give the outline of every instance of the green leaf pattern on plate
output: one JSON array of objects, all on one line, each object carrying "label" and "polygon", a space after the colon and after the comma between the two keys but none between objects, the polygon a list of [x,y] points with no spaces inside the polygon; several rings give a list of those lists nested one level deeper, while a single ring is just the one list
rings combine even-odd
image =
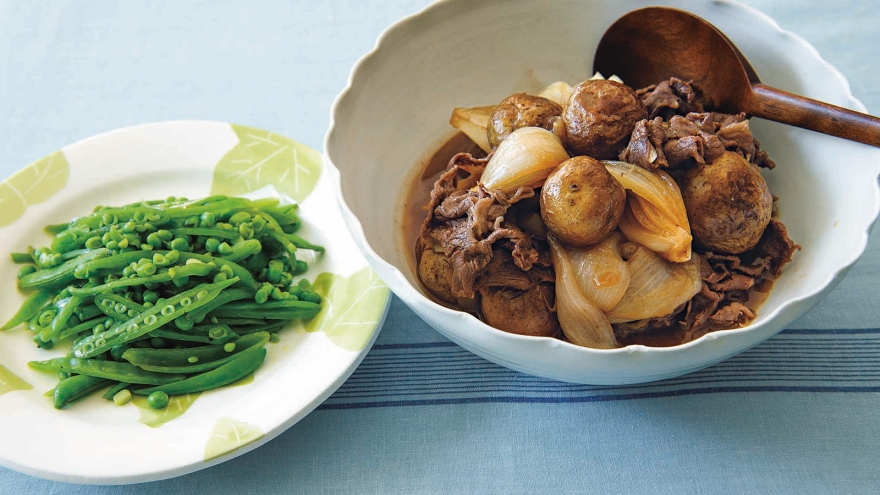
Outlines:
[{"label": "green leaf pattern on plate", "polygon": [[208,461],[238,449],[263,437],[264,433],[256,426],[247,422],[239,421],[229,418],[221,418],[216,424],[207,443],[204,455],[204,460]]},{"label": "green leaf pattern on plate", "polygon": [[267,186],[272,186],[279,192],[298,202],[302,202],[314,188],[320,177],[322,168],[321,154],[315,150],[283,136],[259,129],[231,124],[234,131],[239,138],[239,143],[222,158],[215,167],[211,193],[230,196],[239,196],[255,191]]},{"label": "green leaf pattern on plate", "polygon": [[156,410],[150,407],[147,403],[147,398],[142,396],[132,396],[132,402],[140,411],[140,422],[153,428],[157,428],[170,421],[184,414],[201,394],[201,392],[196,393],[170,396],[168,403],[164,408]]},{"label": "green leaf pattern on plate", "polygon": [[47,200],[53,195],[64,188],[69,178],[69,165],[61,150],[33,163],[11,177],[0,185],[0,227],[10,225],[23,215],[28,206],[32,206]]},{"label": "green leaf pattern on plate", "polygon": [[324,331],[334,344],[344,349],[355,351],[362,350],[367,344],[375,331],[382,316],[389,297],[389,289],[371,268],[367,267],[346,278],[332,273],[322,273],[317,276],[312,288],[323,297],[321,311],[312,319],[305,323],[304,327],[308,332]]},{"label": "green leaf pattern on plate", "polygon": [[22,379],[0,364],[0,396],[12,391],[21,390],[30,390],[33,388],[31,384]]}]

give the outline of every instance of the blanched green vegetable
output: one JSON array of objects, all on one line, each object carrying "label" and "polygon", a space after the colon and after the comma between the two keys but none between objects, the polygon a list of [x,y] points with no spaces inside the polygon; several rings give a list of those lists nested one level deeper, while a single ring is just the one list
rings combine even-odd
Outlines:
[{"label": "blanched green vegetable", "polygon": [[147,394],[150,406],[161,408],[168,402],[168,396],[221,387],[250,374],[265,360],[267,342],[277,341],[277,332],[293,319],[309,319],[319,313],[321,298],[305,279],[297,279],[309,266],[295,255],[299,248],[321,253],[325,249],[296,235],[301,224],[297,205],[280,205],[277,199],[254,200],[215,196],[192,201],[182,198],[147,201],[116,207],[98,207],[91,213],[65,224],[47,226],[44,230],[54,236],[49,246],[11,254],[11,262],[23,265],[16,280],[20,290],[31,294],[15,316],[0,329],[12,328],[26,323],[38,347],[49,348],[60,342],[73,340],[67,357],[30,362],[32,368],[57,374],[63,379],[53,392],[58,409],[99,389],[106,389],[105,399],[127,404],[124,395]]}]

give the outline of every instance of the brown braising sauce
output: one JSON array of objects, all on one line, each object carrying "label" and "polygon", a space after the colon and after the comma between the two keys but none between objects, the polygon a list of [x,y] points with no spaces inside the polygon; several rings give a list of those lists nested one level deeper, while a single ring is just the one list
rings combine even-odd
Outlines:
[{"label": "brown braising sauce", "polygon": [[[463,152],[470,153],[479,159],[487,154],[463,133],[458,132],[441,145],[436,151],[427,154],[418,164],[421,173],[413,174],[409,184],[402,214],[402,236],[403,250],[407,256],[407,262],[415,278],[422,287],[423,293],[439,304],[454,309],[463,310],[431,295],[430,291],[422,284],[418,276],[417,243],[422,226],[428,213],[426,209],[434,184],[447,168],[450,161],[456,154]],[[686,337],[686,330],[676,325],[632,334],[617,340],[621,346],[634,345],[643,345],[653,347],[668,347],[683,344]],[[764,280],[748,291],[748,299],[742,303],[756,313],[768,296],[773,284],[773,280]],[[722,329],[713,327],[707,333]]]},{"label": "brown braising sauce", "polygon": [[[408,185],[408,189],[404,203],[402,220],[403,232],[402,241],[408,264],[414,275],[418,279],[418,265],[416,246],[421,228],[428,213],[426,207],[430,198],[430,193],[435,183],[447,168],[452,157],[461,152],[471,153],[475,157],[485,157],[486,153],[463,133],[459,132],[450,138],[435,151],[426,155],[418,164],[421,173],[414,174],[412,179]],[[435,302],[448,306],[448,304],[432,297]],[[423,285],[423,292],[431,294]]]}]

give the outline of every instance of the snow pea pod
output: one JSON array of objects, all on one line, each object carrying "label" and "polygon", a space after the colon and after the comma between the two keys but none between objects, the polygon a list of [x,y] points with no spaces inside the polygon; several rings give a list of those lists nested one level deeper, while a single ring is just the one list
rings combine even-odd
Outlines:
[{"label": "snow pea pod", "polygon": [[265,319],[295,319],[299,318],[304,319],[312,318],[320,312],[321,305],[307,301],[287,300],[263,303],[263,306],[284,303],[287,305],[275,307],[265,307],[261,308],[259,304],[255,303],[231,303],[216,309],[209,313],[209,316],[216,317],[251,317]]},{"label": "snow pea pod", "polygon": [[129,363],[106,360],[88,359],[82,359],[74,357],[63,357],[42,361],[32,361],[28,363],[29,367],[42,371],[50,371],[71,373],[136,384],[157,385],[162,385],[185,379],[184,375],[179,373],[175,374],[157,373],[143,370]]},{"label": "snow pea pod", "polygon": [[57,340],[63,340],[80,334],[84,332],[93,330],[97,325],[102,324],[106,319],[102,317],[100,318],[94,318],[83,322],[75,326],[64,329],[56,336]]},{"label": "snow pea pod", "polygon": [[69,229],[79,226],[87,226],[91,228],[96,228],[104,224],[103,219],[108,216],[117,220],[113,223],[124,223],[131,220],[138,222],[142,222],[147,221],[155,226],[159,226],[167,224],[171,222],[171,217],[167,212],[160,209],[142,206],[128,206],[119,208],[106,208],[100,209],[85,217],[80,217],[71,222],[68,228]]},{"label": "snow pea pod", "polygon": [[221,200],[212,202],[204,205],[187,205],[180,207],[169,208],[165,211],[169,214],[171,218],[186,218],[191,216],[200,215],[207,212],[211,212],[219,215],[227,212],[233,209],[246,207],[250,204],[250,200],[243,198],[226,198]]},{"label": "snow pea pod", "polygon": [[74,314],[75,309],[84,301],[85,296],[73,295],[71,297],[60,300],[56,303],[57,312],[49,326],[42,329],[39,334],[39,338],[44,342],[48,342],[58,336],[65,327],[70,319]]},{"label": "snow pea pod", "polygon": [[162,303],[154,306],[125,322],[119,322],[103,332],[98,334],[86,337],[74,345],[72,351],[74,356],[84,358],[92,357],[102,353],[112,347],[126,343],[159,328],[181,316],[206,304],[218,296],[222,290],[239,281],[235,277],[227,280],[211,284],[201,284],[192,289],[182,292]]},{"label": "snow pea pod", "polygon": [[97,390],[110,383],[112,381],[101,378],[83,375],[76,375],[63,380],[55,387],[53,395],[54,399],[54,407],[58,409],[62,409],[71,402],[87,395]]},{"label": "snow pea pod", "polygon": [[161,328],[150,332],[150,337],[156,337],[179,341],[209,344],[221,344],[238,337],[238,334],[226,325],[217,324],[215,325],[209,325],[195,326],[191,329],[187,331],[174,330]]},{"label": "snow pea pod", "polygon": [[219,228],[177,228],[169,230],[175,236],[180,236],[184,235],[193,236],[218,237],[234,241],[241,237],[238,231],[221,229]]},{"label": "snow pea pod", "polygon": [[221,258],[216,258],[212,256],[188,252],[180,252],[180,259],[186,261],[193,259],[206,263],[215,263],[218,267],[228,266],[232,269],[234,277],[239,278],[241,285],[256,290],[259,285],[252,274],[242,266],[234,262]]},{"label": "snow pea pod", "polygon": [[297,248],[306,249],[318,252],[324,252],[325,248],[322,246],[314,244],[293,233],[286,234],[287,239],[294,244]]},{"label": "snow pea pod", "polygon": [[119,279],[105,284],[92,287],[74,288],[70,289],[71,294],[80,296],[93,295],[104,292],[108,292],[121,288],[154,283],[158,283],[182,279],[191,276],[199,276],[203,277],[211,274],[217,270],[217,267],[202,263],[169,268],[168,270],[154,275],[143,277],[134,277]]},{"label": "snow pea pod", "polygon": [[205,319],[207,314],[217,308],[234,301],[245,299],[252,299],[254,296],[254,290],[243,288],[236,288],[225,291],[212,301],[198,309],[187,314],[185,318],[199,324]]},{"label": "snow pea pod", "polygon": [[[152,258],[157,251],[132,251],[121,253],[84,263],[75,270],[74,274],[77,279],[85,279],[104,276],[118,273],[120,269],[131,264],[145,258]],[[164,251],[163,254],[168,254]]]},{"label": "snow pea pod", "polygon": [[262,245],[260,241],[256,239],[251,239],[239,243],[232,246],[233,252],[223,256],[222,259],[233,262],[241,261],[250,256],[260,252],[262,249]]},{"label": "snow pea pod", "polygon": [[163,391],[169,395],[179,395],[203,391],[224,386],[239,380],[254,372],[263,362],[268,351],[264,348],[260,348],[252,353],[243,353],[233,360],[213,370],[171,384],[145,388],[132,392],[138,395],[148,395],[157,391]]},{"label": "snow pea pod", "polygon": [[0,331],[13,328],[25,322],[38,315],[46,305],[52,302],[54,294],[50,292],[41,290],[34,293],[26,300],[16,314],[6,323],[0,329]]},{"label": "snow pea pod", "polygon": [[91,261],[105,257],[110,253],[106,248],[100,248],[82,255],[78,257],[67,261],[55,267],[39,270],[24,277],[18,280],[18,286],[22,291],[45,290],[62,287],[68,285],[76,279],[74,273],[77,267]]},{"label": "snow pea pod", "polygon": [[[140,313],[144,312],[146,308],[139,304],[124,297],[110,293],[102,293],[96,295],[94,301],[96,306],[106,315],[118,321],[126,321]],[[129,314],[132,310],[137,314]]]},{"label": "snow pea pod", "polygon": [[197,347],[185,349],[151,349],[147,348],[139,349],[135,348],[129,349],[122,355],[123,359],[145,370],[163,373],[198,373],[215,369],[235,359],[245,352],[254,352],[269,342],[270,336],[269,332],[260,332],[245,336],[237,340],[231,350],[227,350],[226,345],[216,345]]}]

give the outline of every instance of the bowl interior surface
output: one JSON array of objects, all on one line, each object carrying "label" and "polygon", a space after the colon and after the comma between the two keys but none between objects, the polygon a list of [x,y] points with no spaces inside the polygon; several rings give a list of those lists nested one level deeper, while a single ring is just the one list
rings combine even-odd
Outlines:
[{"label": "bowl interior surface", "polygon": [[[339,97],[325,145],[328,162],[338,168],[344,216],[367,257],[393,291],[433,326],[458,343],[484,357],[519,370],[551,378],[588,383],[630,383],[669,377],[710,365],[765,340],[813,306],[839,279],[865,248],[868,231],[880,207],[877,178],[880,167],[880,150],[768,121],[751,120],[753,132],[778,167],[764,173],[791,237],[803,247],[778,281],[755,321],[746,329],[718,332],[688,344],[662,350],[638,346],[612,351],[596,351],[549,339],[520,337],[492,329],[472,317],[439,306],[424,296],[410,265],[412,247],[404,233],[402,221],[409,185],[420,176],[428,157],[455,132],[447,122],[454,107],[491,105],[518,91],[534,92],[559,79],[574,85],[590,76],[594,50],[605,29],[626,12],[658,2],[565,0],[548,4],[539,0],[520,0],[501,3],[456,0],[441,2],[387,30],[376,47],[353,71],[349,89]],[[681,1],[658,3],[688,10],[715,24],[742,50],[765,84],[827,102],[864,111],[864,107],[852,97],[846,80],[801,38],[782,30],[765,15],[732,2]]]}]

